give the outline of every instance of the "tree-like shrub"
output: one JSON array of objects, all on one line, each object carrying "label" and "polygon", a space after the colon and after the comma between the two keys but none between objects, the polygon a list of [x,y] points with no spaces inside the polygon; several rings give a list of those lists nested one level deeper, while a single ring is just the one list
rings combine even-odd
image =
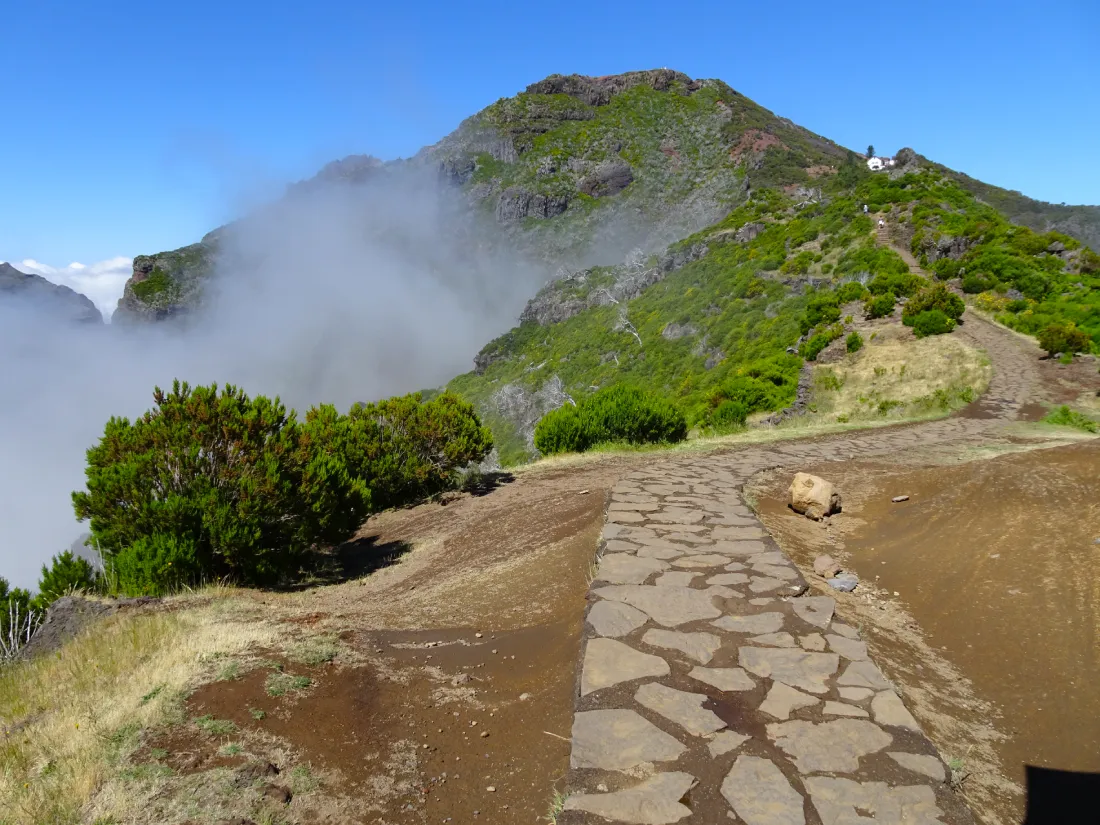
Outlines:
[{"label": "tree-like shrub", "polygon": [[849,334],[846,340],[846,351],[849,353],[854,353],[859,351],[864,345],[863,339],[858,331],[854,331]]},{"label": "tree-like shrub", "polygon": [[802,325],[803,333],[820,324],[827,324],[834,323],[840,319],[839,302],[837,296],[828,292],[813,295],[808,302]]},{"label": "tree-like shrub", "polygon": [[935,276],[938,280],[950,280],[959,277],[962,266],[959,261],[949,258],[939,258],[932,265],[932,269]]},{"label": "tree-like shrub", "polygon": [[955,321],[939,309],[932,309],[920,313],[913,317],[911,326],[917,338],[949,333],[955,328]]},{"label": "tree-like shrub", "polygon": [[891,293],[897,296],[911,296],[927,283],[926,279],[907,271],[905,272],[892,272],[877,274],[868,285],[869,291],[876,296],[880,296]]},{"label": "tree-like shrub", "polygon": [[862,284],[857,281],[850,281],[841,285],[836,291],[836,296],[839,303],[844,304],[854,301],[863,300],[869,291]]},{"label": "tree-like shrub", "polygon": [[457,471],[483,459],[492,448],[492,437],[488,428],[482,425],[472,404],[446,391],[424,403],[420,393],[354,406],[346,417],[337,416],[333,408],[320,408],[307,414],[306,425],[323,431],[317,436],[320,443],[336,441],[341,443],[353,475],[363,479],[371,491],[372,508],[377,510],[406,505],[449,488],[454,482]]},{"label": "tree-like shrub", "polygon": [[[193,388],[177,381],[169,393],[155,388],[155,407],[135,421],[112,417],[100,441],[87,451],[86,490],[72,494],[77,519],[90,519],[91,530],[110,573],[127,573],[126,592],[160,592],[167,578],[179,584],[200,574],[211,579],[227,577],[246,583],[269,583],[291,571],[300,554],[317,543],[331,544],[348,538],[366,516],[370,499],[365,483],[350,473],[342,450],[303,436],[303,429],[280,402],[260,396],[252,399],[232,385]],[[185,573],[151,572],[162,567],[186,567]]]},{"label": "tree-like shrub", "polygon": [[914,319],[923,312],[934,310],[938,310],[957,323],[965,311],[965,305],[962,299],[951,291],[945,283],[934,283],[920,291],[907,302],[902,313],[903,323],[908,326],[913,326]]},{"label": "tree-like shrub", "polygon": [[992,289],[994,285],[991,280],[980,275],[971,275],[967,274],[962,281],[962,288],[965,293],[970,294],[978,294]]},{"label": "tree-like shrub", "polygon": [[683,440],[687,434],[687,422],[682,412],[666,399],[634,387],[618,385],[598,391],[575,407],[564,407],[547,414],[535,427],[535,447],[545,455],[563,452],[582,452],[599,443],[624,442],[634,444],[671,443]]},{"label": "tree-like shrub", "polygon": [[36,609],[44,610],[59,598],[75,591],[92,591],[96,584],[96,573],[92,566],[86,559],[76,556],[69,550],[52,557],[49,568],[43,564],[35,602]]},{"label": "tree-like shrub", "polygon": [[889,292],[879,295],[875,295],[867,299],[864,304],[864,315],[869,319],[876,319],[890,316],[894,311],[896,303],[896,298],[893,292]]},{"label": "tree-like shrub", "polygon": [[1091,339],[1085,331],[1077,328],[1072,322],[1048,324],[1039,334],[1039,344],[1048,354],[1088,352],[1091,346]]}]

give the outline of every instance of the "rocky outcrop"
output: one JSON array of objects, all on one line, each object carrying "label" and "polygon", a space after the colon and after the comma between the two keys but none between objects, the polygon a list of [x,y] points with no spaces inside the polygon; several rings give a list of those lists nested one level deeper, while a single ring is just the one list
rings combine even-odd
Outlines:
[{"label": "rocky outcrop", "polygon": [[626,161],[616,160],[600,164],[591,172],[583,177],[578,184],[579,191],[589,196],[596,198],[611,196],[619,193],[632,183],[634,179],[632,169]]},{"label": "rocky outcrop", "polygon": [[552,75],[525,88],[528,93],[549,95],[564,94],[579,100],[591,106],[607,105],[613,96],[640,85],[647,85],[658,91],[667,91],[677,85],[681,94],[690,94],[703,86],[702,82],[694,80],[685,74],[667,69],[656,69],[599,77],[576,75]]},{"label": "rocky outcrop", "polygon": [[132,276],[127,282],[112,320],[113,324],[124,325],[152,321],[160,321],[185,315],[200,304],[204,282],[213,274],[219,242],[224,228],[208,234],[200,243],[154,255],[141,255],[134,258]]},{"label": "rocky outcrop", "polygon": [[60,320],[82,324],[103,324],[103,318],[90,299],[68,287],[55,284],[37,275],[20,272],[8,263],[0,263],[0,304],[31,310],[40,310],[50,316]]},{"label": "rocky outcrop", "polygon": [[496,215],[498,222],[505,223],[518,221],[528,217],[543,219],[554,217],[564,212],[568,208],[569,198],[563,195],[550,195],[530,191],[521,187],[511,187],[502,192],[497,205]]}]

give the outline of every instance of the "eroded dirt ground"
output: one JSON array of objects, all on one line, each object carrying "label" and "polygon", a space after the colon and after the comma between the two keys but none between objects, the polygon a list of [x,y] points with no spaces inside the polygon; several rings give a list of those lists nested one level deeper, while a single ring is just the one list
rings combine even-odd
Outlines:
[{"label": "eroded dirt ground", "polygon": [[[1018,822],[1022,819],[1024,764],[1075,771],[1100,772],[1100,649],[1100,442],[1093,441],[1055,448],[1023,451],[985,459],[971,455],[900,456],[891,461],[830,463],[808,469],[836,483],[844,494],[844,512],[823,525],[798,517],[786,508],[786,478],[761,476],[757,492],[762,521],[812,580],[813,558],[827,552],[862,578],[857,592],[839,598],[862,619],[861,629],[890,677],[904,685],[919,719],[961,774],[982,785],[975,808],[986,822]],[[910,500],[893,504],[892,497],[908,495]]]}]

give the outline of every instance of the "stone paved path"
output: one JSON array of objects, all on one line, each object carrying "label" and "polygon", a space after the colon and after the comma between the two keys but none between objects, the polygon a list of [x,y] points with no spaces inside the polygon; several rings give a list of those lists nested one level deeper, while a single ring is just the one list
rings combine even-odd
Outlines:
[{"label": "stone paved path", "polygon": [[972,814],[948,786],[948,769],[888,680],[872,661],[856,629],[842,620],[831,597],[808,595],[807,583],[742,500],[742,485],[760,470],[890,454],[936,445],[988,444],[1003,437],[1002,428],[1028,399],[1035,370],[1002,332],[977,320],[968,333],[987,346],[994,359],[994,380],[975,417],[959,417],[914,426],[752,448],[729,454],[671,460],[630,474],[613,488],[601,545],[601,562],[590,590],[573,728],[569,795],[558,823],[743,823],[747,825],[917,825],[973,823]]}]

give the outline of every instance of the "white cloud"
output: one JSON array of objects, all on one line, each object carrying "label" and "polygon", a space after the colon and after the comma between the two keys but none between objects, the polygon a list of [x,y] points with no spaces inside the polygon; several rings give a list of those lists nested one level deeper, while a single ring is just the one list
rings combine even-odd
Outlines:
[{"label": "white cloud", "polygon": [[89,298],[107,320],[112,315],[123,292],[124,285],[132,273],[132,259],[121,256],[88,265],[77,262],[59,268],[30,259],[12,264],[21,271],[38,275],[56,284],[67,286]]}]

